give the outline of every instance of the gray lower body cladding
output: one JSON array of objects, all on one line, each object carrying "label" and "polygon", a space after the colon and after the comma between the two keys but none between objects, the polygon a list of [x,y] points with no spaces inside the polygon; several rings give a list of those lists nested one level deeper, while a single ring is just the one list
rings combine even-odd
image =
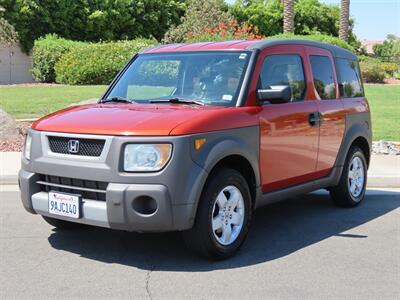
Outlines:
[{"label": "gray lower body cladding", "polygon": [[[131,231],[163,231],[184,230],[192,227],[196,214],[197,205],[209,173],[220,160],[232,155],[240,155],[246,159],[254,171],[256,193],[255,207],[278,201],[291,196],[309,192],[318,189],[336,185],[341,175],[346,156],[350,146],[357,138],[363,137],[371,150],[371,126],[369,113],[355,113],[346,116],[346,129],[336,161],[330,175],[320,179],[266,194],[262,193],[260,188],[259,153],[259,126],[250,127],[183,136],[145,137],[131,137],[97,136],[30,131],[32,138],[31,160],[22,159],[22,169],[19,176],[23,205],[29,212],[92,225]],[[52,187],[45,189],[39,183],[45,175],[66,178],[71,181],[78,180],[107,183],[102,201],[83,196],[81,218],[72,220],[64,217],[50,215],[48,211],[48,192]],[[173,143],[172,158],[162,171],[151,173],[129,173],[123,171],[123,150],[126,143]],[[52,135],[56,136],[105,139],[104,148],[99,157],[85,157],[53,153],[50,149],[47,138]],[[134,210],[133,201],[143,196],[152,198],[156,203],[156,210],[147,215]],[[206,142],[200,150],[195,150],[193,141],[197,138],[206,138]]]},{"label": "gray lower body cladding", "polygon": [[[198,201],[210,170],[223,156],[235,151],[247,152],[248,159],[258,172],[258,127],[251,127],[184,136],[136,137],[98,136],[30,131],[32,139],[31,159],[22,158],[22,168],[19,174],[22,202],[27,211],[70,221],[115,229],[134,231],[169,231],[190,229],[193,224]],[[148,173],[131,173],[123,171],[123,151],[126,143],[173,143],[173,149],[170,161],[161,171]],[[103,151],[99,157],[90,157],[53,153],[49,146],[48,137],[53,136],[88,139],[93,138],[105,140]],[[81,218],[77,219],[53,215],[48,212],[48,192],[52,190],[77,193],[82,192]],[[135,209],[133,202],[142,197],[156,202],[156,209],[147,214]],[[78,181],[90,183],[106,183],[106,187],[101,192],[104,197],[94,199],[92,189],[88,192],[78,190],[87,188],[87,184],[74,185]],[[206,138],[206,144],[198,152],[194,148],[194,140],[199,137]],[[58,182],[50,181],[51,186],[44,186],[47,182],[44,178],[58,178]],[[248,149],[255,149],[254,153],[249,153]]]}]

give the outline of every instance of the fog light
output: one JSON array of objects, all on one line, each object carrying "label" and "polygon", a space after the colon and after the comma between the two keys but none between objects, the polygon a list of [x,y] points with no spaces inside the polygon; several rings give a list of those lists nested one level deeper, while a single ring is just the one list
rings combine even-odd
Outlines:
[{"label": "fog light", "polygon": [[157,209],[157,203],[155,199],[149,196],[139,196],[132,201],[132,208],[138,213],[144,215],[150,215],[155,213]]}]

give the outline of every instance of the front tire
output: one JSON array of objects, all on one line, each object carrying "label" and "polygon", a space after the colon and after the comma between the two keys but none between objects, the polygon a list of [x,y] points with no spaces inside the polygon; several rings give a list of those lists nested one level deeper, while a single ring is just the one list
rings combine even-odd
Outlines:
[{"label": "front tire", "polygon": [[336,205],[343,207],[353,207],[357,205],[364,199],[365,195],[367,179],[367,165],[364,153],[359,147],[353,145],[350,149],[346,158],[345,165],[338,185],[330,189],[330,193],[333,200]]},{"label": "front tire", "polygon": [[249,228],[252,215],[252,204],[250,191],[247,183],[243,176],[236,170],[225,168],[221,168],[212,174],[204,188],[198,206],[196,218],[193,227],[189,230],[183,233],[184,240],[189,248],[204,257],[215,259],[224,259],[233,256],[239,249],[243,243],[247,234]]}]

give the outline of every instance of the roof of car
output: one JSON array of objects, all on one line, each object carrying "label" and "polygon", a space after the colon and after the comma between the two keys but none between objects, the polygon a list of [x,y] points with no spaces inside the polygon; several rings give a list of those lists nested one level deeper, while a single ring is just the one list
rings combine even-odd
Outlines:
[{"label": "roof of car", "polygon": [[302,39],[292,39],[279,39],[257,40],[240,40],[216,42],[189,43],[160,45],[143,51],[142,53],[152,53],[175,52],[205,51],[244,50],[266,49],[264,48],[280,45],[307,45],[322,48],[330,51],[334,57],[346,58],[348,59],[357,60],[357,56],[351,52],[343,48],[321,42]]}]

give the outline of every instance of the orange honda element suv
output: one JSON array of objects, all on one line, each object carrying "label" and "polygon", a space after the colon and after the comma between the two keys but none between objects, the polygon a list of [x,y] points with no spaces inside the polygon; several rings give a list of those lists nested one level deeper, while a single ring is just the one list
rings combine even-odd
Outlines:
[{"label": "orange honda element suv", "polygon": [[357,57],[348,50],[318,42],[290,39],[259,41],[237,41],[163,45],[140,52],[121,70],[98,103],[67,108],[44,117],[34,123],[27,135],[19,178],[23,205],[29,212],[42,215],[45,221],[60,229],[91,225],[121,230],[144,232],[181,231],[188,246],[203,256],[220,259],[232,256],[245,241],[255,208],[286,198],[324,188],[330,191],[334,204],[346,207],[356,206],[364,199],[371,146],[371,126],[369,106],[365,98]]}]

